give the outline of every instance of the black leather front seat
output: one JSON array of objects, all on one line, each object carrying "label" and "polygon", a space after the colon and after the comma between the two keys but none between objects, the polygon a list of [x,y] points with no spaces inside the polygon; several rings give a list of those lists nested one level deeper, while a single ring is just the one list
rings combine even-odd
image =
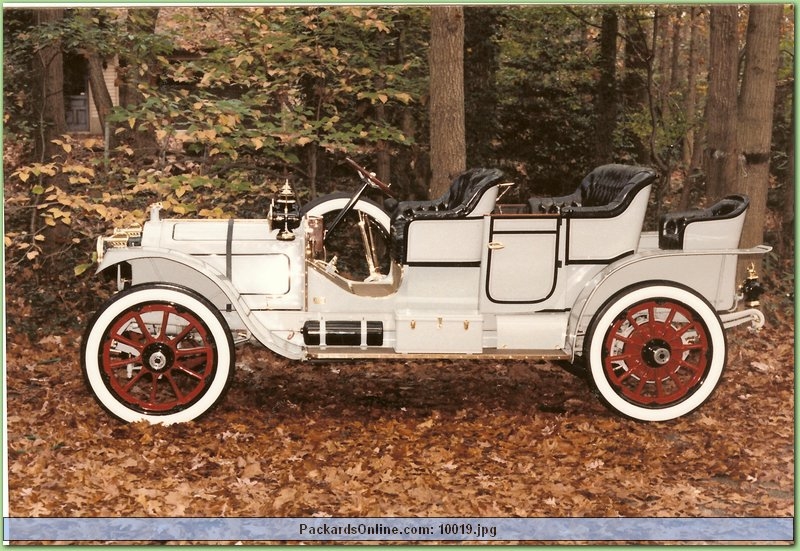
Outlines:
[{"label": "black leather front seat", "polygon": [[406,238],[407,228],[410,223],[415,220],[440,220],[464,218],[471,214],[485,192],[495,186],[501,183],[504,178],[503,173],[497,169],[476,168],[466,171],[455,178],[447,192],[439,199],[428,201],[407,201],[398,203],[391,220],[392,253],[395,260],[401,263],[405,263],[407,246]]}]

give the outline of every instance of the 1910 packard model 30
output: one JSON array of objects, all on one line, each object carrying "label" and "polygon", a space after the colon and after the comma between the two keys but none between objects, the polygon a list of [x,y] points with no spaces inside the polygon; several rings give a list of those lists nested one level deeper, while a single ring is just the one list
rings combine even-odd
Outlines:
[{"label": "1910 packard model 30", "polygon": [[[267,219],[193,220],[160,218],[160,205],[151,206],[149,221],[98,239],[98,271],[115,270],[119,290],[90,320],[81,348],[83,371],[90,390],[107,411],[124,421],[186,422],[206,413],[222,398],[234,375],[234,344],[252,339],[288,358],[303,360],[378,358],[519,358],[580,363],[603,402],[615,411],[637,420],[662,421],[685,415],[704,403],[720,380],[726,360],[725,329],[746,322],[759,329],[765,320],[754,307],[760,290],[755,272],[736,290],[737,256],[764,254],[770,247],[737,249],[749,199],[735,194],[706,209],[662,215],[658,231],[641,232],[655,172],[643,167],[604,165],[591,172],[570,196],[536,197],[521,205],[499,205],[497,199],[509,185],[497,169],[473,169],[457,177],[442,199],[397,203],[387,211],[361,196],[369,186],[392,193],[376,176],[348,159],[363,182],[352,197],[336,193],[299,208],[288,183],[273,202]],[[362,266],[338,261],[353,245],[360,246]],[[346,230],[356,231],[355,240],[345,239]]]}]

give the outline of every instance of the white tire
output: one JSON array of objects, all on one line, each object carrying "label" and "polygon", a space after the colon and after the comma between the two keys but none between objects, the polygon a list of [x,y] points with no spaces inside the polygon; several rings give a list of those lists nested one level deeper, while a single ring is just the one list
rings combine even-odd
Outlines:
[{"label": "white tire", "polygon": [[587,333],[585,352],[591,382],[605,404],[625,416],[642,421],[665,421],[688,414],[706,401],[719,383],[726,361],[726,341],[723,326],[717,314],[706,300],[687,288],[668,283],[655,282],[636,285],[619,293],[607,302],[594,317]]},{"label": "white tire", "polygon": [[146,421],[156,424],[170,424],[192,421],[212,409],[223,397],[233,378],[235,361],[232,336],[221,314],[210,302],[188,289],[168,284],[147,284],[133,287],[114,296],[93,316],[84,336],[81,349],[82,370],[87,385],[101,406],[114,416],[126,422]]}]

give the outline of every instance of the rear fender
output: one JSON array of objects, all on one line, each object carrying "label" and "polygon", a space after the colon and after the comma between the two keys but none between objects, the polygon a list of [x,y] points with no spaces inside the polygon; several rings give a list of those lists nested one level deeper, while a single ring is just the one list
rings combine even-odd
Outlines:
[{"label": "rear fender", "polygon": [[574,356],[582,354],[584,335],[596,312],[617,292],[634,284],[650,281],[684,286],[706,299],[717,312],[732,309],[736,303],[736,268],[739,255],[762,254],[767,250],[762,246],[751,249],[735,249],[691,252],[687,251],[656,251],[627,257],[608,266],[588,282],[579,294],[571,310],[567,330],[567,349]]}]

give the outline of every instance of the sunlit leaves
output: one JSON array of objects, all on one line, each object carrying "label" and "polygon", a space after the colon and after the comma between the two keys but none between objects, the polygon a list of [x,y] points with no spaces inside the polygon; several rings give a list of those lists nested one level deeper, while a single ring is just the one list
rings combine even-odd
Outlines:
[{"label": "sunlit leaves", "polygon": [[136,129],[150,128],[163,149],[176,140],[210,157],[235,159],[247,151],[257,151],[262,158],[279,161],[295,156],[308,144],[347,149],[358,143],[374,143],[380,140],[407,144],[405,136],[388,121],[373,119],[374,113],[359,107],[359,101],[382,105],[408,105],[419,94],[409,78],[417,66],[410,57],[387,63],[385,48],[400,11],[396,8],[339,7],[335,8],[281,8],[261,9],[219,8],[226,23],[224,40],[215,29],[216,19],[205,22],[185,11],[185,22],[172,17],[170,29],[182,43],[186,34],[198,55],[179,62],[161,58],[164,81],[174,83],[167,87],[150,87],[143,91],[147,99],[130,113],[121,108],[112,118]]}]

